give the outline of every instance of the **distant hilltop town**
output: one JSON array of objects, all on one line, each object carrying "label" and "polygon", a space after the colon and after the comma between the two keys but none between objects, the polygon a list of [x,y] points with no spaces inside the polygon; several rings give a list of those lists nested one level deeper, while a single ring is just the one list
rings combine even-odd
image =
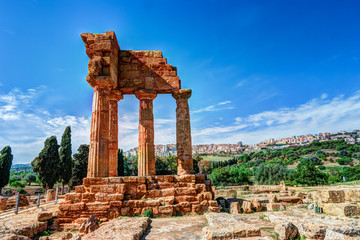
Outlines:
[{"label": "distant hilltop town", "polygon": [[[342,131],[334,133],[328,133],[310,134],[298,136],[289,137],[278,139],[271,138],[256,144],[250,145],[242,144],[241,141],[236,144],[211,144],[193,145],[192,150],[193,154],[200,154],[223,155],[235,154],[243,152],[255,151],[263,149],[279,149],[288,147],[293,146],[301,146],[306,145],[314,141],[326,141],[344,139],[347,143],[351,144],[360,143],[360,130],[354,130],[352,131]],[[176,144],[169,144],[165,145],[155,145],[155,155],[159,157],[165,157],[175,155],[177,155]],[[137,155],[137,148],[133,148],[125,152],[124,155],[128,157],[132,157]]]}]

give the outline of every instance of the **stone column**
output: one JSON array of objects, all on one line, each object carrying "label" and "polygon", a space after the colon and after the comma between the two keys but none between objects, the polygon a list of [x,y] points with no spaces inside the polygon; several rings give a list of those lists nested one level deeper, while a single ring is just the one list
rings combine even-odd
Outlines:
[{"label": "stone column", "polygon": [[140,90],[135,92],[136,97],[140,100],[139,109],[139,135],[138,158],[138,176],[155,175],[155,158],[154,135],[154,130],[153,107],[153,101],[157,95],[154,91],[148,90]]},{"label": "stone column", "polygon": [[93,99],[92,114],[91,124],[90,141],[88,169],[87,177],[108,177],[109,173],[109,90],[105,88],[95,87]]},{"label": "stone column", "polygon": [[171,93],[176,100],[177,107],[176,110],[176,130],[177,152],[177,174],[180,175],[193,174],[192,144],[191,139],[190,112],[189,111],[188,99],[191,95],[191,89],[181,89]]},{"label": "stone column", "polygon": [[109,102],[109,177],[113,177],[118,176],[118,101],[122,99],[123,99],[123,97],[121,93],[117,92],[112,92],[110,93]]}]

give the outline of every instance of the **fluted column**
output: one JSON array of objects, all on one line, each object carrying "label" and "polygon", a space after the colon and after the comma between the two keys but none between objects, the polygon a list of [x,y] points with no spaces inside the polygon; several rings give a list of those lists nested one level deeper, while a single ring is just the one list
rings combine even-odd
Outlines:
[{"label": "fluted column", "polygon": [[192,144],[191,139],[191,134],[190,117],[188,101],[191,95],[191,89],[182,89],[174,92],[172,94],[176,101],[177,106],[176,111],[176,130],[177,152],[177,174],[180,175],[193,174]]},{"label": "fluted column", "polygon": [[112,92],[110,93],[109,102],[109,153],[109,177],[113,177],[118,176],[118,101],[122,99],[123,99],[123,97],[121,93],[117,92]]},{"label": "fluted column", "polygon": [[108,177],[109,173],[109,89],[103,88],[95,87],[93,99],[92,114],[91,124],[90,143],[88,165],[88,170],[87,177]]},{"label": "fluted column", "polygon": [[148,90],[140,90],[135,92],[136,96],[140,101],[139,106],[139,135],[138,158],[138,176],[154,175],[156,174],[155,167],[155,158],[154,135],[154,129],[153,106],[153,101],[157,95],[154,91]]}]

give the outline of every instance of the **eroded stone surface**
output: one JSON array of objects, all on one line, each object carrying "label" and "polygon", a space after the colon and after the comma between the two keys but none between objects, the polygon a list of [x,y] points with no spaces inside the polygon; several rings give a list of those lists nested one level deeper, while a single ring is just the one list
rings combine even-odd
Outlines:
[{"label": "eroded stone surface", "polygon": [[115,219],[110,221],[106,223],[101,224],[98,229],[86,235],[81,238],[83,240],[91,240],[96,239],[111,240],[115,239],[122,240],[135,239],[133,240],[141,239],[149,225],[151,221],[150,218],[140,217],[138,218],[134,218],[118,219],[120,220]]}]

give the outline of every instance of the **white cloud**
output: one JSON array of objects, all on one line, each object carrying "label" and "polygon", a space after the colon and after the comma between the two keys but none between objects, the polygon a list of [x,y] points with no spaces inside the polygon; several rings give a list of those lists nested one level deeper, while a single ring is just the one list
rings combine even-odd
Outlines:
[{"label": "white cloud", "polygon": [[233,125],[215,128],[211,127],[200,129],[196,129],[193,134],[194,138],[194,144],[210,142],[219,143],[233,143],[241,140],[245,143],[256,143],[263,140],[271,138],[279,138],[310,133],[327,132],[332,132],[342,130],[349,130],[358,129],[360,125],[360,91],[356,91],[353,95],[346,97],[341,95],[332,99],[326,99],[322,98],[314,99],[296,107],[290,108],[286,108],[270,111],[266,111],[248,116],[245,118],[236,117]]},{"label": "white cloud", "polygon": [[228,105],[232,102],[230,101],[223,101],[213,105],[212,105],[202,108],[196,110],[192,110],[191,113],[195,113],[209,112],[220,111],[233,109],[235,108],[234,106],[230,106]]}]

